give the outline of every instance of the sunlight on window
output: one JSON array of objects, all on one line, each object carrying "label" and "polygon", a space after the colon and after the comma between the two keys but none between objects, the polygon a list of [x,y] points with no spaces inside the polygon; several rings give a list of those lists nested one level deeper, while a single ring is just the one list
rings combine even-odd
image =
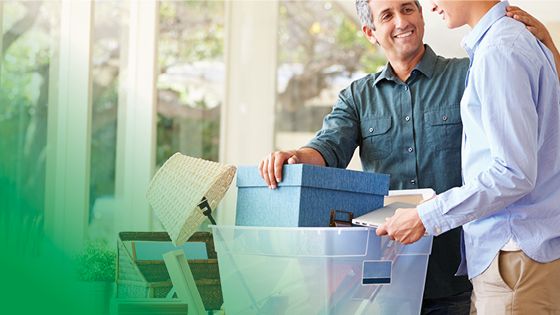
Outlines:
[{"label": "sunlight on window", "polygon": [[329,113],[336,100],[338,93],[352,81],[370,72],[375,72],[379,66],[384,65],[386,61],[382,54],[364,38],[355,17],[355,12],[349,12],[336,1],[281,1],[280,6],[279,45],[277,79],[277,100],[275,120],[275,149],[291,149],[304,145],[321,127],[323,117]]},{"label": "sunlight on window", "polygon": [[219,152],[220,116],[220,109],[223,102],[225,68],[223,52],[224,44],[224,1],[165,1],[160,3],[159,57],[158,61],[160,72],[158,77],[157,132],[157,165],[160,165],[176,151],[187,155],[217,161]]}]

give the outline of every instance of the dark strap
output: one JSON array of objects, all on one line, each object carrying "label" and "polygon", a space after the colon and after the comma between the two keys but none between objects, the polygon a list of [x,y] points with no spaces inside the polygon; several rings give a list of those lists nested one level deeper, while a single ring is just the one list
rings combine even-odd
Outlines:
[{"label": "dark strap", "polygon": [[216,225],[216,223],[211,214],[212,210],[210,206],[206,197],[203,197],[198,205],[204,215],[207,216],[210,221],[213,225]]}]

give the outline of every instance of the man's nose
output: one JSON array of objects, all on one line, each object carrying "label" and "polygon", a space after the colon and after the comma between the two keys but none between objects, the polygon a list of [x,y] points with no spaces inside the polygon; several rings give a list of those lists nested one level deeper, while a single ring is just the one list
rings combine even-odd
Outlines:
[{"label": "man's nose", "polygon": [[398,28],[403,28],[407,26],[408,24],[408,20],[407,20],[405,15],[399,13],[397,14],[396,14],[394,19],[395,23],[395,26]]}]

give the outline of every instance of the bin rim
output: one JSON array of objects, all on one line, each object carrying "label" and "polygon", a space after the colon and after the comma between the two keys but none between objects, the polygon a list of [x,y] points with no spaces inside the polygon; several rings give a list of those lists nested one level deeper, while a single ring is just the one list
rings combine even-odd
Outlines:
[{"label": "bin rim", "polygon": [[269,230],[273,229],[276,230],[299,231],[315,231],[319,232],[324,231],[362,231],[360,232],[368,231],[372,231],[376,228],[359,226],[353,227],[275,227],[253,226],[226,225],[209,225],[207,226],[213,229],[213,230],[222,228],[227,229],[250,230]]}]

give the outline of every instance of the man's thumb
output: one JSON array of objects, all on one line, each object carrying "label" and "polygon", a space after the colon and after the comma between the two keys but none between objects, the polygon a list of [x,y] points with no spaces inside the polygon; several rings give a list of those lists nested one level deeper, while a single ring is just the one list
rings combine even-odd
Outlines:
[{"label": "man's thumb", "polygon": [[300,163],[299,159],[296,155],[292,155],[288,160],[288,164],[298,164]]}]

